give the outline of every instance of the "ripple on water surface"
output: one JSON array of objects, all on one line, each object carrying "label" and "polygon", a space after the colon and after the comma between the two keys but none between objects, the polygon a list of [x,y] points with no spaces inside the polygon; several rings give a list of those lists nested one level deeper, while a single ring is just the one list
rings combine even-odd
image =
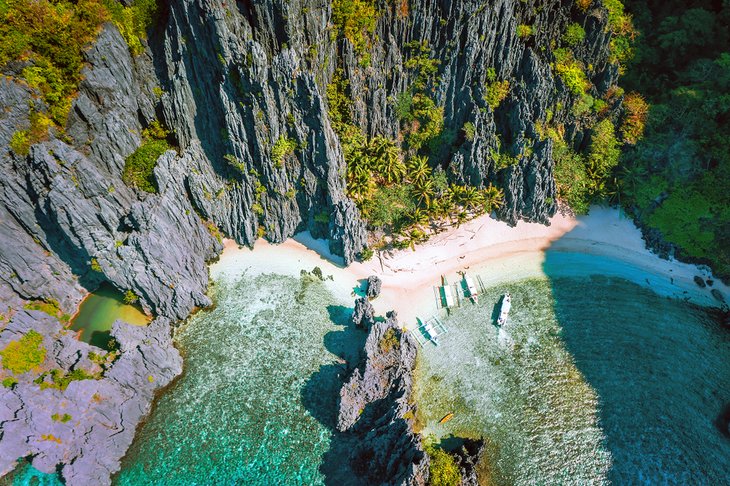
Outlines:
[{"label": "ripple on water surface", "polygon": [[[491,470],[495,483],[512,484],[600,483],[610,481],[615,484],[654,483],[716,483],[726,481],[730,463],[730,444],[712,425],[730,389],[730,351],[726,334],[708,320],[704,311],[680,301],[667,299],[634,284],[617,278],[589,277],[523,281],[486,291],[478,305],[467,304],[445,319],[449,331],[438,348],[427,346],[419,362],[417,397],[425,433],[448,439],[452,434],[458,437],[485,436],[490,440]],[[493,326],[495,306],[504,290],[513,295],[511,318],[504,331],[511,337],[512,345],[500,344],[499,331]],[[448,412],[456,412],[453,421],[438,425],[438,420]]]},{"label": "ripple on water surface", "polygon": [[339,320],[344,310],[334,304],[333,299],[321,283],[278,276],[261,276],[253,278],[244,277],[233,281],[219,279],[214,291],[217,308],[194,316],[176,335],[176,343],[185,355],[185,373],[158,401],[154,412],[142,428],[116,479],[118,484],[251,484],[315,484],[324,482],[318,469],[324,454],[329,448],[330,435],[324,418],[311,415],[326,414],[336,400],[338,388],[335,380],[310,381],[323,368],[331,367],[335,356],[325,347],[326,335],[343,334],[331,319]]}]

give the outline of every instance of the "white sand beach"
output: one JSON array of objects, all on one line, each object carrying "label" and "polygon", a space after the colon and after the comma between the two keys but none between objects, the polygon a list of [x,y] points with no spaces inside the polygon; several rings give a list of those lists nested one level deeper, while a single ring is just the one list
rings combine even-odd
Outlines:
[{"label": "white sand beach", "polygon": [[319,266],[325,275],[332,275],[333,279],[327,286],[346,303],[354,299],[353,292],[368,275],[378,275],[383,281],[383,295],[372,302],[380,314],[392,309],[396,310],[403,325],[413,328],[416,316],[426,317],[438,311],[433,288],[444,274],[453,284],[460,278],[457,272],[463,271],[480,276],[486,286],[533,277],[545,277],[545,257],[552,252],[596,256],[601,263],[594,268],[583,260],[575,265],[566,264],[552,270],[551,276],[579,276],[602,274],[620,277],[651,288],[659,294],[685,299],[701,305],[718,305],[709,288],[701,289],[692,281],[695,275],[714,280],[714,287],[726,296],[730,296],[730,288],[711,275],[706,269],[672,260],[664,260],[646,249],[639,229],[615,209],[593,207],[589,215],[575,218],[558,214],[551,219],[550,225],[520,222],[513,228],[486,215],[433,236],[428,242],[409,249],[377,254],[369,261],[343,267],[341,259],[330,254],[325,240],[315,240],[307,233],[300,234],[282,244],[274,245],[262,240],[256,243],[254,250],[239,247],[231,240],[226,241],[226,247],[219,261],[211,267],[212,275],[273,273],[298,276],[301,270]]}]

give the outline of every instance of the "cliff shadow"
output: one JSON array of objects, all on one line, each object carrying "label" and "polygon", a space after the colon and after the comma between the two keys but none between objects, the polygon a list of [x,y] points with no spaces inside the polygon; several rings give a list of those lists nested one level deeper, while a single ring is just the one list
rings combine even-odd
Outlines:
[{"label": "cliff shadow", "polygon": [[303,405],[310,414],[330,431],[330,447],[324,456],[319,470],[325,477],[325,484],[332,485],[354,484],[348,478],[352,474],[346,459],[353,442],[346,442],[345,438],[336,428],[339,405],[340,389],[352,370],[357,366],[362,355],[367,334],[365,331],[356,328],[351,322],[352,308],[332,305],[327,307],[331,319],[340,329],[326,334],[324,338],[325,348],[337,357],[335,362],[320,366],[319,370],[311,375],[301,390],[301,397]]},{"label": "cliff shadow", "polygon": [[[710,483],[723,479],[722,471],[730,470],[730,441],[718,428],[718,417],[730,399],[730,335],[709,317],[708,310],[681,300],[683,289],[672,290],[676,283],[671,274],[649,273],[617,258],[560,250],[556,242],[545,253],[543,272],[548,277],[562,347],[569,353],[575,366],[597,397],[596,414],[604,438],[602,444],[612,458],[607,480],[616,484],[640,482],[692,482],[702,477]],[[561,238],[569,238],[575,229]],[[669,292],[678,298],[668,298]]]}]

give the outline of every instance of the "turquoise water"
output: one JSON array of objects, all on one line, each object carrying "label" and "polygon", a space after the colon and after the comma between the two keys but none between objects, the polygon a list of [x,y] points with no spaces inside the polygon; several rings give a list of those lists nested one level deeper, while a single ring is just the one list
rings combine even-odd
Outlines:
[{"label": "turquoise water", "polygon": [[[493,484],[724,484],[730,470],[730,443],[712,424],[730,397],[730,338],[702,309],[658,294],[618,276],[662,286],[669,283],[608,259],[548,252],[544,266],[547,277],[511,283],[486,290],[478,305],[467,303],[444,318],[449,330],[438,348],[428,345],[419,356],[416,393],[420,429],[448,445],[457,444],[460,437],[485,437],[490,450],[485,470]],[[114,483],[123,485],[216,484],[347,484],[341,465],[348,452],[332,431],[341,377],[345,374],[345,363],[355,361],[365,335],[346,326],[351,309],[332,296],[322,282],[274,275],[219,277],[211,289],[217,307],[197,314],[179,328],[175,341],[185,358],[185,373],[158,399],[148,420],[142,425]],[[497,302],[505,290],[513,294],[511,319],[501,332],[494,325]],[[45,485],[52,479],[25,467],[13,479],[15,485],[34,484],[33,475]],[[455,417],[444,425],[437,422],[450,411]],[[591,270],[604,272],[612,276],[590,276]]]},{"label": "turquoise water", "polygon": [[234,281],[220,279],[214,287],[215,309],[197,314],[176,334],[176,342],[185,357],[185,373],[157,402],[155,409],[140,431],[115,482],[124,485],[153,484],[322,484],[325,478],[319,469],[330,442],[330,430],[339,389],[337,376],[343,369],[337,360],[360,345],[358,333],[345,332],[341,323],[348,321],[349,310],[338,305],[320,282],[277,276],[261,276]]},{"label": "turquoise water", "polygon": [[[449,331],[439,347],[427,346],[421,356],[417,396],[424,433],[443,439],[448,446],[454,437],[486,437],[490,445],[490,473],[495,484],[640,484],[726,484],[730,467],[730,443],[712,424],[730,396],[730,338],[700,308],[660,296],[627,280],[597,276],[565,278],[560,275],[573,273],[566,265],[574,259],[568,255],[548,255],[545,266],[550,279],[527,280],[488,290],[477,305],[467,304],[444,319]],[[512,318],[501,333],[492,323],[497,302],[505,290],[513,293]],[[441,425],[438,420],[450,411],[455,413],[453,420]],[[616,272],[618,262],[604,262]]]}]

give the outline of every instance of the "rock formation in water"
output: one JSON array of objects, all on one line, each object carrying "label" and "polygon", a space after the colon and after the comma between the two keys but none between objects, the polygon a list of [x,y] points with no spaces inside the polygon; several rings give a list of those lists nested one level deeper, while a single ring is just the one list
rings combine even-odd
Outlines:
[{"label": "rock formation in water", "polygon": [[342,433],[354,438],[352,450],[346,452],[351,469],[365,484],[424,485],[428,479],[428,458],[422,446],[420,437],[413,432],[414,406],[410,401],[413,382],[412,373],[416,363],[417,346],[411,336],[400,330],[395,313],[389,313],[387,321],[374,324],[371,328],[365,344],[365,356],[341,389],[337,429]]},{"label": "rock formation in water", "polygon": [[371,300],[376,298],[380,295],[382,284],[382,282],[380,278],[376,276],[370,276],[367,280],[366,296]]},{"label": "rock formation in water", "polygon": [[373,306],[367,298],[363,297],[356,300],[353,312],[351,319],[355,327],[367,330],[370,330],[371,326],[375,323],[375,311]]},{"label": "rock formation in water", "polygon": [[[380,2],[368,41],[368,56],[332,26],[332,4],[305,0],[224,3],[207,0],[174,0],[166,6],[143,54],[133,57],[117,27],[107,23],[85,54],[86,66],[62,136],[52,130],[47,139],[32,146],[27,156],[8,149],[0,154],[0,316],[11,322],[0,331],[0,344],[17,339],[19,330],[37,327],[62,374],[84,365],[92,348],[65,336],[57,319],[23,310],[29,300],[57,301],[61,312],[73,313],[83,296],[105,281],[135,297],[158,319],[145,331],[118,324],[115,331],[122,355],[101,379],[73,381],[66,390],[44,389],[24,375],[12,389],[3,388],[3,418],[0,423],[1,475],[11,470],[16,457],[32,456],[34,465],[47,472],[59,468],[70,482],[91,478],[101,484],[108,482],[155,392],[179,372],[179,359],[169,337],[170,323],[185,318],[194,308],[209,305],[207,263],[222,251],[220,233],[249,245],[261,236],[278,243],[302,229],[329,239],[331,250],[351,263],[365,247],[366,232],[356,204],[346,196],[342,144],[335,133],[326,91],[338,70],[346,80],[353,105],[353,122],[369,136],[382,135],[398,140],[401,134],[396,102],[419,76],[412,66],[414,46],[422,46],[438,64],[438,80],[428,87],[428,95],[443,111],[449,157],[441,162],[451,180],[482,187],[491,181],[505,190],[505,204],[499,216],[512,224],[521,219],[544,222],[556,211],[551,139],[542,137],[537,123],[550,117],[564,126],[567,140],[582,145],[584,124],[570,109],[576,97],[552,71],[550,50],[569,22],[580,21],[587,35],[573,51],[590,69],[594,95],[602,95],[616,82],[616,66],[610,62],[606,9],[597,5],[584,12],[572,5],[538,0],[498,0],[490,4],[469,0]],[[368,414],[346,426],[367,441],[402,441],[403,461],[393,463],[365,441],[359,450],[361,460],[371,452],[380,472],[423,475],[420,446],[412,435],[388,432],[378,439],[378,430],[408,430],[405,403],[387,388],[372,389],[399,402],[398,408],[376,420]],[[158,120],[172,131],[177,147],[161,155],[153,171],[156,194],[128,187],[122,179],[126,159],[141,145],[144,131]],[[19,79],[24,63],[4,65],[0,94],[5,109],[0,125],[0,144],[8,148],[15,133],[30,127],[32,87]],[[395,371],[408,368],[413,345],[395,329],[400,350],[379,355],[386,361],[353,382],[375,380],[373,373],[391,370],[399,393],[410,389],[410,380]],[[84,420],[75,428],[51,423],[34,412],[40,403],[51,410],[66,402],[77,413],[87,404]],[[489,76],[511,81],[510,93],[494,108],[483,100]],[[506,149],[524,155],[513,165],[498,171],[491,153]],[[377,323],[372,334],[374,342],[395,326]],[[109,401],[85,401],[99,386]],[[517,35],[522,25],[532,25],[530,37]],[[37,438],[58,433],[62,444]],[[145,369],[150,381],[140,378],[131,369]],[[66,348],[74,360],[54,358]],[[368,422],[375,427],[366,433],[356,424]],[[467,123],[474,129],[468,137],[460,135]],[[367,411],[381,406],[367,397]]]}]

